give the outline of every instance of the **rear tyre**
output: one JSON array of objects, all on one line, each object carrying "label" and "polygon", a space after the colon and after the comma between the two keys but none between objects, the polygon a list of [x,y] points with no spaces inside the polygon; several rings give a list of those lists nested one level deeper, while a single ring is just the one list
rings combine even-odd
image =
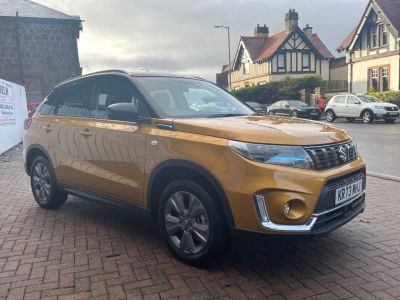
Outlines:
[{"label": "rear tyre", "polygon": [[347,118],[347,120],[349,123],[353,123],[355,120],[355,118]]},{"label": "rear tyre", "polygon": [[274,115],[274,112],[273,111],[269,111],[268,114],[269,115]]},{"label": "rear tyre", "polygon": [[214,201],[207,191],[201,186],[196,183],[189,180],[178,180],[169,184],[163,191],[160,201],[158,216],[161,231],[171,251],[177,258],[186,263],[193,264],[198,264],[206,262],[219,256],[226,252],[229,246],[230,241],[226,223]]},{"label": "rear tyre", "polygon": [[395,123],[395,119],[385,119],[385,123],[391,124]]},{"label": "rear tyre", "polygon": [[57,185],[56,178],[52,167],[48,160],[42,156],[38,156],[33,162],[30,170],[31,186],[33,195],[37,203],[42,207],[48,209],[54,209],[58,208],[63,205],[67,198],[68,194],[64,192],[60,191]]},{"label": "rear tyre", "polygon": [[374,115],[373,114],[370,110],[367,110],[362,113],[362,117],[363,121],[365,124],[372,123],[374,119]]},{"label": "rear tyre", "polygon": [[336,118],[336,117],[335,113],[331,110],[328,110],[325,114],[326,120],[329,122],[334,122]]}]

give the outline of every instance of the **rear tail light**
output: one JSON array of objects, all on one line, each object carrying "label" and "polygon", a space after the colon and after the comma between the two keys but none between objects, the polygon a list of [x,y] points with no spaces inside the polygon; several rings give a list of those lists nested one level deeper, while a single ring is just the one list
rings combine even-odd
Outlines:
[{"label": "rear tail light", "polygon": [[32,118],[30,117],[28,118],[26,118],[24,122],[24,129],[27,130],[28,130],[32,122]]}]

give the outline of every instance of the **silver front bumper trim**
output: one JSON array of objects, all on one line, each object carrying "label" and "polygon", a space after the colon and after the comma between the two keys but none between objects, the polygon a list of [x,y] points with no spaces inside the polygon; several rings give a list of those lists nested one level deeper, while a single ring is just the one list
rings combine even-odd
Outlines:
[{"label": "silver front bumper trim", "polygon": [[258,215],[260,219],[261,225],[266,229],[277,232],[288,233],[310,233],[317,221],[319,217],[329,213],[333,212],[362,198],[366,194],[364,192],[353,199],[329,210],[314,214],[309,218],[305,224],[295,225],[286,225],[276,224],[272,222],[269,218],[267,209],[265,204],[265,200],[263,196],[256,194],[254,197],[254,201]]}]

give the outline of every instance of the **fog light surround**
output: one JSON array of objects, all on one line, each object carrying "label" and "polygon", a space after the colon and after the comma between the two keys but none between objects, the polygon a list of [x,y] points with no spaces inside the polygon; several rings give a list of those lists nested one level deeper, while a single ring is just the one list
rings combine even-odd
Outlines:
[{"label": "fog light surround", "polygon": [[269,218],[267,212],[266,206],[265,203],[265,199],[263,195],[257,194],[255,196],[254,194],[254,199],[256,206],[257,211],[262,222],[269,222]]}]

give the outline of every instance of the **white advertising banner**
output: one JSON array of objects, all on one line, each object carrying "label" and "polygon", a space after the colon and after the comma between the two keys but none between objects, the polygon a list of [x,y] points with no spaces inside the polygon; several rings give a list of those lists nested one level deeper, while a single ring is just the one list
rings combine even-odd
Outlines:
[{"label": "white advertising banner", "polygon": [[16,124],[15,110],[14,103],[12,95],[12,86],[4,81],[0,81],[0,126],[4,124]]},{"label": "white advertising banner", "polygon": [[21,143],[24,131],[24,122],[28,115],[26,95],[24,87],[14,83],[0,79],[0,154]]}]

